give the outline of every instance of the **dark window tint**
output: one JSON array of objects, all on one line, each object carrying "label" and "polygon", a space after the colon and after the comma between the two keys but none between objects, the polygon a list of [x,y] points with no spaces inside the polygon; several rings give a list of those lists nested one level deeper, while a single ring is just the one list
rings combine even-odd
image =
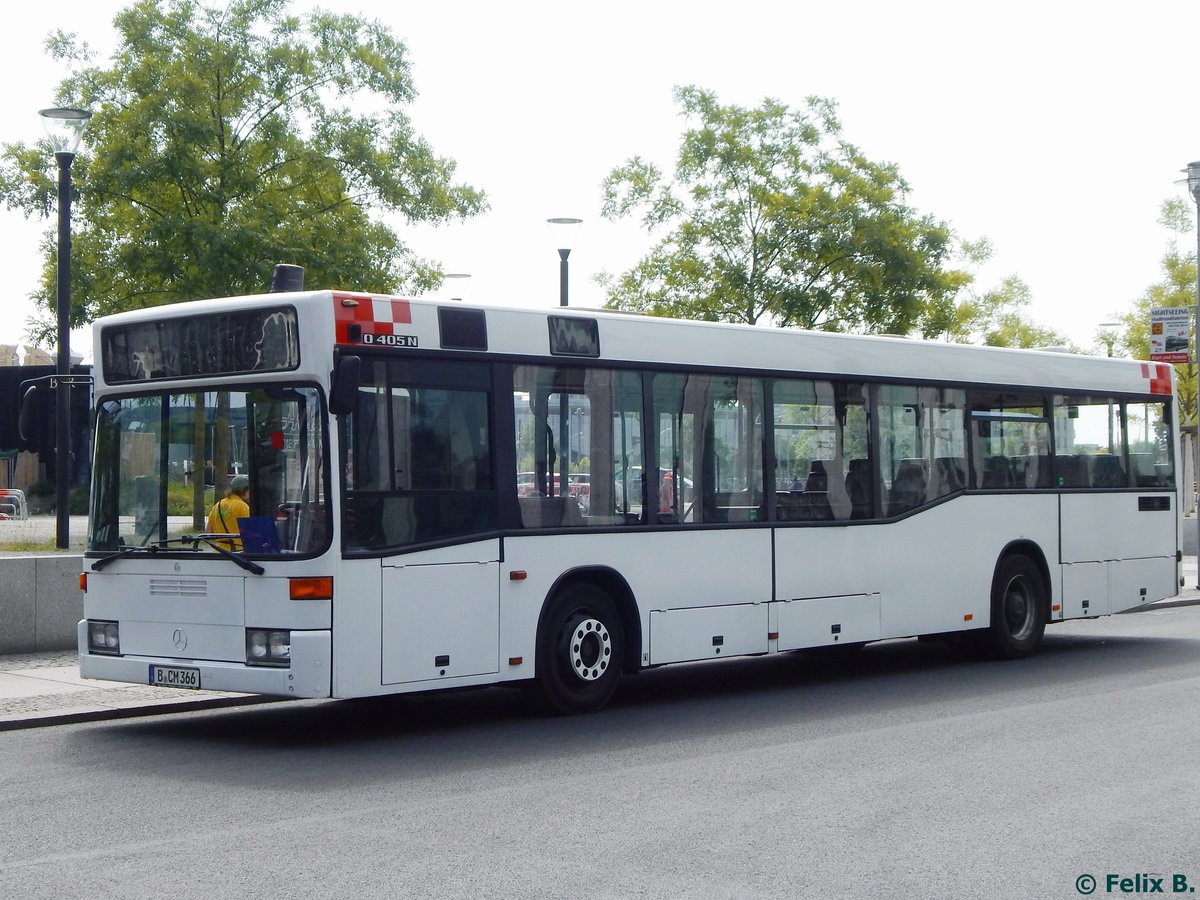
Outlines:
[{"label": "dark window tint", "polygon": [[347,549],[380,549],[445,539],[496,528],[497,518],[489,416],[490,372],[486,366],[456,364],[387,362],[366,360],[354,412],[343,418],[343,438],[347,446],[346,484],[347,488],[346,539]]},{"label": "dark window tint", "polygon": [[439,307],[438,312],[440,332],[440,344],[443,349],[453,349],[483,351],[487,350],[488,342],[485,312],[480,310]]}]

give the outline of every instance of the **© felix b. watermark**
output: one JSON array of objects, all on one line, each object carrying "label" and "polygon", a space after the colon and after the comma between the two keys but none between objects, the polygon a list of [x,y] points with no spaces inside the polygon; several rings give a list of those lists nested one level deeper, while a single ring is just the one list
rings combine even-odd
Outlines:
[{"label": "\u00a9 felix b. watermark", "polygon": [[1195,887],[1187,875],[1178,873],[1166,875],[1146,874],[1125,875],[1109,873],[1097,876],[1085,873],[1079,876],[1075,882],[1076,891],[1082,895],[1091,895],[1098,891],[1108,894],[1184,894],[1195,893]]}]

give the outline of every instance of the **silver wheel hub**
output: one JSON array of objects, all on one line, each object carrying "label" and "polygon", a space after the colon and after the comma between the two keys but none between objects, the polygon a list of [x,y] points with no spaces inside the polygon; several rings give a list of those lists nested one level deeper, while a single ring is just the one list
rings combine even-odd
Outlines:
[{"label": "silver wheel hub", "polygon": [[1033,630],[1035,620],[1034,611],[1024,579],[1016,578],[1009,583],[1005,596],[1004,613],[1007,619],[1009,631],[1016,640],[1025,640]]},{"label": "silver wheel hub", "polygon": [[601,622],[592,617],[578,621],[570,635],[568,650],[568,658],[572,671],[583,681],[595,681],[603,675],[610,664],[612,651],[612,639],[607,627]]}]

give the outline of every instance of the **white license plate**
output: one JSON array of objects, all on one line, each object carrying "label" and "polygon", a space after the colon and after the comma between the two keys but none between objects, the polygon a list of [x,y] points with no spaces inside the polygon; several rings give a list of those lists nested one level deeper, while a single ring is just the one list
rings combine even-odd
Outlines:
[{"label": "white license plate", "polygon": [[149,669],[149,681],[150,685],[190,689],[200,689],[200,670],[193,668],[175,667],[151,665]]}]

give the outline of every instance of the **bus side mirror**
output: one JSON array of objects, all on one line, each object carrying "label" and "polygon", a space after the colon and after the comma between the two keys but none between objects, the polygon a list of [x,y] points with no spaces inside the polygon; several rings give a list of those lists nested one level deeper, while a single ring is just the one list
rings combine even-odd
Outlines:
[{"label": "bus side mirror", "polygon": [[333,375],[329,401],[330,412],[336,415],[344,415],[353,411],[361,379],[361,357],[346,354],[338,358]]},{"label": "bus side mirror", "polygon": [[37,393],[37,385],[30,385],[22,394],[19,401],[18,432],[21,439],[27,444],[32,443],[36,435],[37,413],[36,403]]}]

